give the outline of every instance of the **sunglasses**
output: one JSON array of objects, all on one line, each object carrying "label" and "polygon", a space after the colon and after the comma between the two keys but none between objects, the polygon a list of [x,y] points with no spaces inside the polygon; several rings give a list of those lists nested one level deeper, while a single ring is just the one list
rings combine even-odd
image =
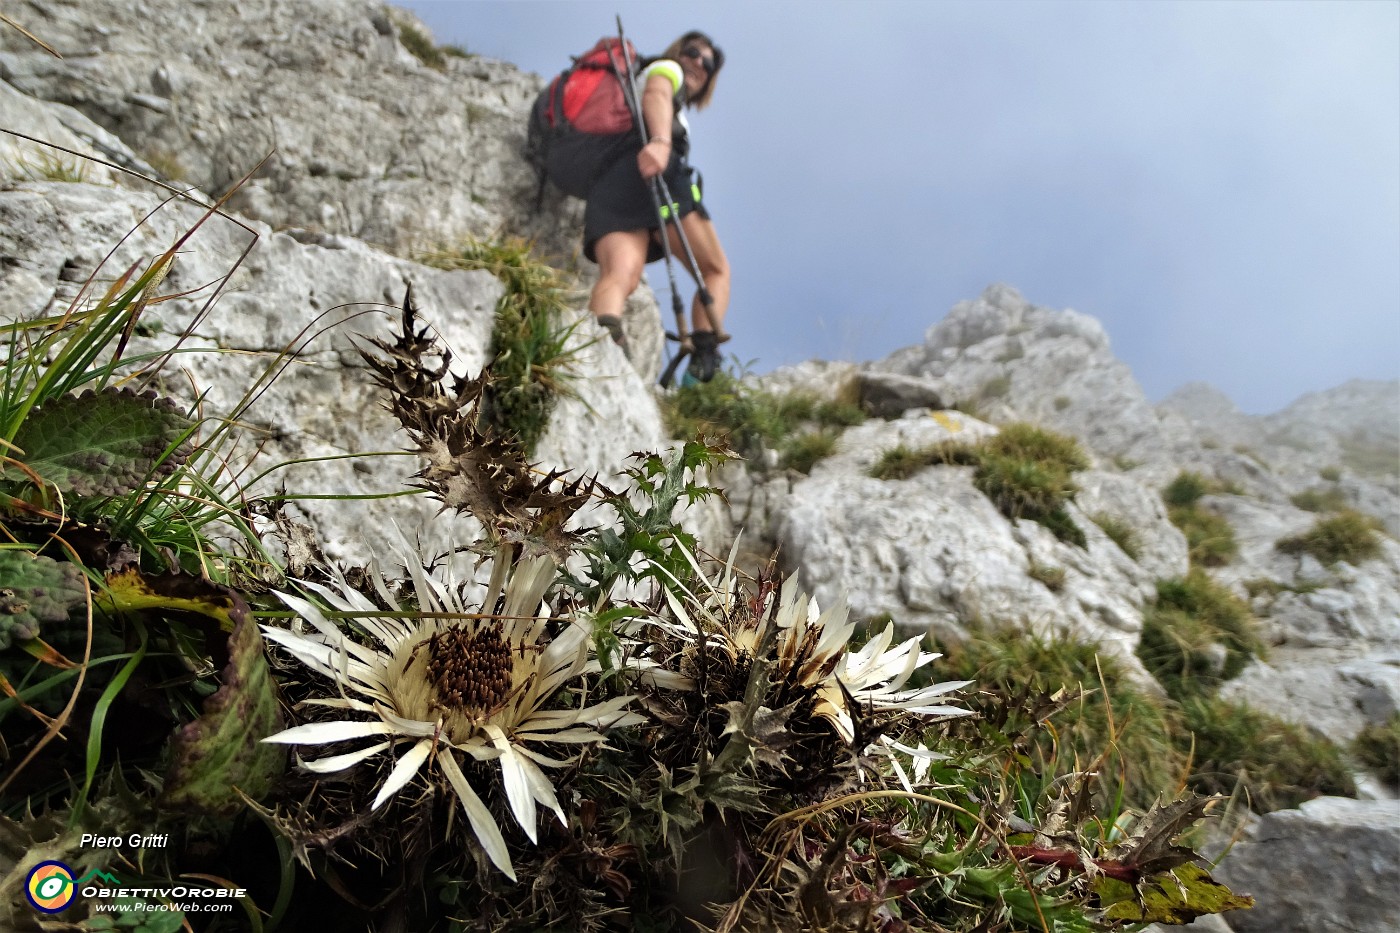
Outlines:
[{"label": "sunglasses", "polygon": [[689,45],[682,49],[681,54],[686,57],[698,60],[708,76],[713,76],[723,64],[723,54],[718,48],[714,48],[714,56],[704,55],[699,46]]}]

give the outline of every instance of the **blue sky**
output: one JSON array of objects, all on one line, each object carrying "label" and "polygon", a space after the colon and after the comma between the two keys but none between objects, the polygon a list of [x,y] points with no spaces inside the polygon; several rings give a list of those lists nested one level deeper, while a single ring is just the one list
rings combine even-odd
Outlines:
[{"label": "blue sky", "polygon": [[[1357,378],[1400,378],[1400,1],[1212,2],[720,0],[695,5],[634,0],[416,0],[405,3],[445,42],[549,76],[613,27],[617,13],[643,53],[654,53],[690,27],[710,32],[729,58],[711,108],[692,117],[693,153],[735,276],[726,350],[758,371],[810,358],[869,360],[914,343],[955,304],[995,282],[1010,283],[1032,303],[1096,316],[1154,402],[1189,380],[1207,380],[1252,414],[1276,411],[1301,395]],[[659,263],[648,274],[660,292],[667,283]]]}]

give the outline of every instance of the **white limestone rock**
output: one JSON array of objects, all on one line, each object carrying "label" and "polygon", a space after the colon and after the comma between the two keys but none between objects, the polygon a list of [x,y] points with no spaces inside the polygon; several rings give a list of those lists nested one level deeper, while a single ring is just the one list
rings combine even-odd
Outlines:
[{"label": "white limestone rock", "polygon": [[[173,181],[217,196],[234,189],[229,209],[278,229],[356,238],[401,256],[505,234],[534,240],[539,254],[558,267],[579,273],[586,290],[597,268],[579,258],[583,204],[549,187],[536,207],[537,179],[523,157],[527,111],[544,81],[505,62],[447,54],[440,72],[414,58],[401,38],[407,29],[431,34],[412,14],[369,0],[315,4],[256,0],[234,4],[147,0],[140,3],[55,3],[27,0],[11,12],[65,56],[56,60],[12,29],[0,29],[0,76],[25,94],[80,112],[105,140],[121,139],[138,151],[124,159],[150,173],[154,164]],[[644,282],[625,319],[638,372],[650,383],[659,371],[663,333],[649,288]]]},{"label": "white limestone rock", "polygon": [[[1087,538],[1087,549],[1064,543],[1034,521],[1008,521],[972,483],[971,467],[927,467],[906,480],[878,480],[867,475],[882,451],[900,444],[916,447],[951,439],[974,442],[997,429],[958,412],[912,412],[891,422],[871,421],[844,432],[835,455],[817,463],[809,477],[795,482],[779,521],[786,559],[823,603],[845,591],[854,614],[869,617],[887,613],[905,628],[929,628],[939,636],[956,638],[972,623],[1064,634],[1099,645],[1140,674],[1141,668],[1133,653],[1140,632],[1142,606],[1153,596],[1156,572],[1130,559],[1075,505],[1069,510]],[[1145,492],[1111,497],[1122,478],[1091,472],[1084,475],[1084,485],[1096,487],[1100,504],[1113,500],[1136,526],[1151,527],[1161,523],[1160,511]],[[1175,555],[1166,547],[1153,554],[1154,563],[1184,568],[1185,544],[1178,540]],[[1030,575],[1035,568],[1064,570],[1064,583],[1055,590]]]},{"label": "white limestone rock", "polygon": [[[351,238],[314,238],[329,245],[306,243],[261,224],[211,217],[186,241],[158,294],[171,298],[151,304],[128,354],[163,350],[198,317],[165,381],[165,390],[186,399],[200,395],[210,418],[229,413],[291,347],[295,357],[242,418],[248,445],[265,441],[260,466],[301,460],[271,474],[248,495],[285,484],[289,491],[362,495],[398,492],[421,466],[415,456],[355,457],[351,455],[407,449],[411,441],[387,412],[357,352],[373,337],[388,337],[409,284],[422,317],[453,351],[455,371],[473,373],[484,364],[501,284],[487,272],[440,271],[385,254]],[[200,220],[202,210],[175,202],[156,211],[159,200],[150,194],[94,185],[31,182],[0,193],[0,252],[17,260],[0,268],[0,320],[14,320],[66,308],[112,246],[123,241],[98,274],[109,279],[132,264],[148,264]],[[538,454],[550,466],[568,466],[613,475],[633,451],[661,447],[660,419],[650,393],[611,342],[598,342],[577,355],[573,379],[578,395],[560,403]],[[398,536],[393,527],[435,549],[478,536],[480,530],[469,517],[438,518],[439,504],[422,497],[300,503],[330,558],[362,560]],[[579,342],[599,336],[587,320],[574,333]]]},{"label": "white limestone rock", "polygon": [[1271,933],[1282,930],[1315,931],[1344,930],[1356,933],[1389,933],[1400,928],[1400,801],[1366,801],[1323,796],[1307,802],[1297,809],[1281,810],[1264,815],[1250,827],[1244,839],[1232,846],[1213,876],[1236,891],[1254,895],[1256,907],[1224,915],[1234,933]]},{"label": "white limestone rock", "polygon": [[1093,452],[1121,469],[1139,469],[1144,481],[1157,486],[1169,479],[1177,450],[1190,447],[1190,438],[1182,426],[1160,420],[1125,364],[1113,356],[1106,333],[1096,319],[1072,310],[1058,311],[1032,305],[1010,286],[993,284],[977,300],[961,302],[927,331],[921,353],[915,356],[901,350],[874,367],[929,379],[948,404],[968,408],[994,423],[1027,420],[1077,437]]}]

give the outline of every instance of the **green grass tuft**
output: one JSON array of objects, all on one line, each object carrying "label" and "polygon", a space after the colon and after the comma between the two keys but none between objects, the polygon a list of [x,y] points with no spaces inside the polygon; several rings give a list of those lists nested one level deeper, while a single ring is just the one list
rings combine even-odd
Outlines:
[{"label": "green grass tuft", "polygon": [[1356,565],[1379,556],[1381,549],[1380,522],[1374,518],[1352,510],[1346,509],[1332,516],[1321,518],[1307,532],[1277,541],[1276,548],[1281,552],[1295,555],[1310,554],[1328,567],[1340,562]]},{"label": "green grass tuft", "polygon": [[[1181,704],[1186,732],[1181,738],[1183,751],[1193,751],[1193,768],[1188,782],[1195,791],[1205,794],[1243,795],[1252,810],[1259,813],[1294,807],[1307,800],[1323,795],[1355,796],[1355,785],[1336,745],[1302,727],[1239,703],[1216,698],[1196,697]],[[1194,750],[1188,743],[1194,737]]]},{"label": "green grass tuft", "polygon": [[1078,769],[1099,771],[1101,801],[1122,800],[1127,806],[1146,807],[1160,794],[1174,795],[1184,773],[1184,758],[1173,738],[1176,728],[1170,707],[1133,686],[1116,661],[1091,647],[1060,637],[1049,638],[1022,632],[1009,633],[975,632],[965,643],[949,647],[940,677],[975,680],[980,692],[971,704],[982,709],[990,724],[1009,736],[1028,725],[1018,721],[1000,722],[992,711],[1006,705],[1008,699],[1039,695],[1046,699],[1059,690],[1084,691],[1063,712],[1051,715],[1052,730],[1038,731],[1024,748],[1033,769],[1046,777]]},{"label": "green grass tuft", "polygon": [[1183,471],[1163,490],[1163,499],[1168,506],[1173,508],[1195,506],[1203,496],[1213,491],[1213,484],[1199,473]]},{"label": "green grass tuft", "polygon": [[440,72],[445,71],[447,66],[445,50],[436,45],[428,34],[406,19],[397,19],[400,41],[406,50],[427,67]]},{"label": "green grass tuft", "polygon": [[1183,470],[1163,491],[1162,497],[1168,508],[1169,519],[1186,535],[1190,561],[1193,566],[1217,567],[1227,565],[1239,552],[1233,529],[1224,518],[1203,508],[1199,502],[1205,495],[1222,491],[1221,486],[1197,473]]},{"label": "green grass tuft", "polygon": [[1363,765],[1392,787],[1400,786],[1400,713],[1394,713],[1384,724],[1369,724],[1354,739],[1352,746],[1353,753]]},{"label": "green grass tuft", "polygon": [[1193,569],[1185,578],[1159,581],[1157,602],[1144,614],[1144,625],[1137,652],[1146,667],[1175,700],[1204,695],[1240,673],[1251,659],[1264,650],[1247,604],[1200,569]]},{"label": "green grass tuft", "polygon": [[1337,487],[1319,488],[1314,487],[1295,494],[1290,500],[1297,508],[1307,511],[1316,512],[1335,512],[1344,510],[1348,504],[1345,494]]},{"label": "green grass tuft", "polygon": [[713,437],[722,439],[737,453],[754,464],[760,463],[765,449],[778,450],[783,465],[806,473],[817,460],[833,452],[842,427],[861,423],[866,417],[857,407],[839,399],[826,401],[808,392],[774,393],[748,386],[733,372],[721,371],[710,382],[684,386],[662,399],[662,410],[671,436],[680,438]]},{"label": "green grass tuft", "polygon": [[816,462],[834,452],[840,434],[833,429],[825,428],[816,431],[801,433],[787,440],[783,445],[781,462],[786,467],[808,475]]},{"label": "green grass tuft", "polygon": [[4,160],[3,168],[13,177],[33,181],[42,181],[66,183],[83,183],[89,181],[87,163],[76,157],[63,152],[53,151],[45,148],[34,152],[20,155],[16,160]]},{"label": "green grass tuft", "polygon": [[577,351],[569,346],[572,328],[563,324],[559,313],[567,307],[565,282],[557,270],[533,257],[533,244],[517,237],[493,241],[472,241],[457,250],[440,250],[421,257],[424,264],[446,269],[472,269],[488,271],[501,280],[506,290],[496,306],[494,329],[490,348],[492,377],[482,411],[498,430],[517,438],[531,455],[548,425],[556,397],[568,393],[569,365]]},{"label": "green grass tuft", "polygon": [[1118,517],[1100,511],[1090,518],[1123,552],[1126,556],[1135,561],[1141,556],[1141,548],[1137,532],[1128,522]]},{"label": "green grass tuft", "polygon": [[1032,563],[1027,574],[1044,585],[1053,592],[1059,592],[1063,589],[1066,579],[1066,568]]},{"label": "green grass tuft", "polygon": [[975,465],[974,484],[1007,518],[1033,520],[1050,529],[1059,539],[1085,547],[1085,537],[1064,508],[1078,491],[1070,473],[1089,467],[1089,459],[1076,440],[1027,423],[1015,423],[1004,426],[998,434],[973,445],[949,441],[916,449],[900,445],[883,453],[869,472],[876,479],[905,479],[929,465]]}]

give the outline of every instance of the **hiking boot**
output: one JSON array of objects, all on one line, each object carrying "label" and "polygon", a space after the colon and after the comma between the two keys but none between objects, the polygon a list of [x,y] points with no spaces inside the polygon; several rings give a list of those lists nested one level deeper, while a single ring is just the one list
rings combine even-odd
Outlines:
[{"label": "hiking boot", "polygon": [[713,379],[720,366],[720,355],[718,349],[718,337],[712,332],[698,331],[692,333],[691,340],[693,348],[690,362],[686,371],[686,376],[698,382],[708,382]]},{"label": "hiking boot", "polygon": [[614,343],[618,345],[630,359],[629,347],[627,339],[623,330],[622,321],[620,317],[613,315],[600,315],[595,317],[596,322],[608,331]]}]

